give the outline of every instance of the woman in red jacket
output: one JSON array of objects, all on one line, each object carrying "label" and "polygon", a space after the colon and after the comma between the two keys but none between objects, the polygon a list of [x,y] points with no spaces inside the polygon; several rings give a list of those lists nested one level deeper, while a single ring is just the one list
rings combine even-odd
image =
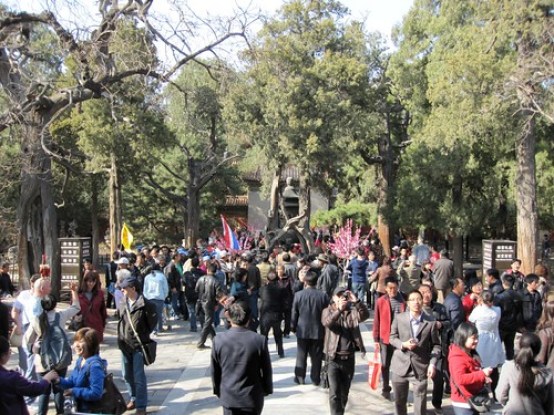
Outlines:
[{"label": "woman in red jacket", "polygon": [[98,334],[101,343],[103,340],[103,334],[106,323],[107,317],[106,307],[98,273],[93,270],[85,271],[79,292],[79,297],[83,326],[93,328]]},{"label": "woman in red jacket", "polygon": [[471,323],[467,322],[463,322],[455,332],[452,345],[450,346],[448,359],[449,363],[451,388],[451,400],[455,415],[472,415],[477,414],[468,403],[469,398],[477,394],[484,388],[485,384],[491,382],[490,376],[492,372],[493,368],[481,368],[481,363],[476,348],[479,341],[477,328]]}]

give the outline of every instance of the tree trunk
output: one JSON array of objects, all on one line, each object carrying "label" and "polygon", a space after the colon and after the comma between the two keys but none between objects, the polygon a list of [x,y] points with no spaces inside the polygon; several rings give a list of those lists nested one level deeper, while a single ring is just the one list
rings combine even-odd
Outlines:
[{"label": "tree trunk", "polygon": [[299,215],[305,212],[305,216],[300,221],[298,226],[305,229],[309,230],[311,203],[310,199],[311,193],[311,187],[310,180],[306,171],[300,168],[299,169],[299,189],[298,193],[299,199]]},{"label": "tree trunk", "polygon": [[19,272],[19,283],[21,288],[28,288],[30,276],[39,272],[42,255],[46,255],[47,263],[51,270],[53,295],[58,296],[61,286],[61,268],[58,238],[57,214],[55,209],[51,185],[52,181],[51,160],[41,147],[41,137],[42,127],[47,121],[44,114],[31,113],[29,119],[23,124],[22,135],[22,151],[21,188],[17,218],[20,235],[18,244],[19,250],[18,260]]},{"label": "tree trunk", "polygon": [[268,218],[267,231],[276,230],[279,226],[279,187],[281,171],[281,166],[278,166],[275,170],[271,186],[270,195],[270,206],[268,214]]},{"label": "tree trunk", "polygon": [[530,111],[527,111],[525,121],[522,129],[522,133],[516,143],[516,157],[517,161],[516,184],[517,228],[517,246],[518,258],[522,260],[522,272],[525,274],[533,272],[537,257],[538,231],[538,217],[536,205],[535,149],[536,142],[535,131],[535,120]]},{"label": "tree trunk", "polygon": [[109,211],[110,233],[110,248],[112,253],[119,249],[121,245],[122,214],[121,190],[119,172],[115,154],[112,154],[111,159],[111,164],[109,182]]},{"label": "tree trunk", "polygon": [[389,257],[391,253],[390,234],[390,228],[384,217],[382,213],[378,213],[378,233],[381,244],[383,248],[383,254]]},{"label": "tree trunk", "polygon": [[377,170],[378,176],[378,199],[377,203],[378,209],[378,233],[383,249],[383,254],[390,257],[391,252],[390,228],[385,218],[385,213],[387,210],[389,192],[394,182],[396,156],[393,149],[391,139],[391,114],[389,109],[386,114],[387,132],[380,137],[378,143],[378,151],[382,161]]},{"label": "tree trunk", "polygon": [[188,247],[192,247],[196,246],[196,240],[198,239],[199,235],[200,207],[200,192],[193,184],[189,183],[187,187],[187,210],[185,234],[186,243]]},{"label": "tree trunk", "polygon": [[462,277],[463,273],[463,236],[453,235],[452,238],[452,260],[454,263],[454,273],[455,277]]},{"label": "tree trunk", "polygon": [[98,180],[97,176],[93,174],[91,177],[91,220],[92,242],[92,262],[95,268],[98,269],[99,263],[99,250],[100,238],[99,227],[98,214],[99,210],[98,199]]}]

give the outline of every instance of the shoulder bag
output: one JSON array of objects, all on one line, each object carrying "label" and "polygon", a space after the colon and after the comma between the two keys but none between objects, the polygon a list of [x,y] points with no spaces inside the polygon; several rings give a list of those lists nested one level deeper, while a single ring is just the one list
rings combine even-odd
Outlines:
[{"label": "shoulder bag", "polygon": [[150,340],[150,342],[145,345],[141,340],[134,326],[130,312],[128,306],[125,306],[128,319],[135,337],[139,343],[143,354],[144,364],[148,366],[149,365],[155,362],[157,349],[157,342]]},{"label": "shoulder bag", "polygon": [[471,408],[475,411],[479,413],[484,413],[489,412],[493,404],[493,400],[490,396],[489,388],[485,385],[477,394],[468,398],[461,390],[457,384],[452,378],[454,385],[462,397],[466,399]]}]

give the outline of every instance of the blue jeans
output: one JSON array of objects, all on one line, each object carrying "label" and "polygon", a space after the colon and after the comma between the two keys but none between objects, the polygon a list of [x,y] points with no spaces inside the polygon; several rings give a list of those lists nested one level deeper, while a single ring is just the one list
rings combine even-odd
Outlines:
[{"label": "blue jeans", "polygon": [[215,311],[214,313],[213,324],[216,329],[220,324],[220,315],[222,308],[221,306],[218,306]]},{"label": "blue jeans", "polygon": [[183,307],[182,300],[182,293],[178,291],[176,292],[171,292],[171,302],[174,314],[177,317],[184,314],[182,308]]},{"label": "blue jeans", "polygon": [[365,303],[366,299],[366,284],[364,283],[357,283],[353,282],[352,285],[352,291],[356,296],[359,300]]},{"label": "blue jeans", "polygon": [[151,299],[150,302],[154,303],[156,307],[156,311],[158,315],[157,332],[161,332],[163,329],[163,319],[164,305],[164,300]]},{"label": "blue jeans", "polygon": [[122,351],[122,374],[124,378],[131,401],[134,401],[136,408],[145,410],[147,406],[147,382],[144,367],[143,355],[142,351],[136,351],[136,350],[130,354],[128,354]]},{"label": "blue jeans", "polygon": [[196,307],[196,303],[192,303],[186,302],[189,315],[190,326],[190,330],[193,332],[197,332],[197,326],[196,313],[195,309]]},{"label": "blue jeans", "polygon": [[[38,415],[47,415],[51,393],[54,393],[54,400],[56,409],[56,413],[61,414],[64,410],[64,400],[63,389],[58,385],[51,385],[46,394],[39,395],[38,402]],[[66,369],[56,370],[60,377],[65,377],[67,373],[67,367]],[[39,374],[39,380],[42,380],[42,377],[47,373]]]}]

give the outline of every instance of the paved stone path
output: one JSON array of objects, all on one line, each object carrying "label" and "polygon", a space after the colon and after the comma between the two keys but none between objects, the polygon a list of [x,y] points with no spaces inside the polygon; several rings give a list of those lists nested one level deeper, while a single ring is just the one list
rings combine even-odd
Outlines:
[{"label": "paved stone path", "polygon": [[[157,361],[146,369],[149,400],[148,412],[163,415],[186,415],[190,414],[211,415],[223,413],[218,400],[212,392],[209,364],[210,360],[210,350],[198,350],[195,346],[200,333],[190,333],[188,321],[173,321],[173,331],[160,334],[157,338],[158,344]],[[320,415],[329,413],[327,390],[309,384],[309,376],[306,385],[297,385],[293,381],[296,347],[296,338],[292,335],[289,339],[284,339],[285,358],[279,360],[274,341],[271,336],[269,344],[273,366],[274,393],[266,398],[263,415],[283,415],[288,413],[298,415]],[[393,404],[380,396],[380,391],[374,391],[369,388],[367,381],[367,361],[358,353],[356,357],[356,370],[351,389],[346,413],[356,415],[378,414],[383,415],[394,415]],[[121,374],[121,357],[116,345],[115,333],[117,321],[110,317],[105,336],[105,342],[101,347],[101,356],[109,361],[108,370],[114,373],[116,382],[122,392],[126,395],[126,391]],[[369,354],[373,351],[373,342],[371,332],[371,319],[361,326],[363,339]],[[453,414],[449,399],[444,399],[443,407],[445,415]],[[17,357],[15,352],[9,365],[13,368],[16,364]],[[433,413],[429,395],[428,400],[428,413]],[[49,415],[55,413],[52,402]],[[216,331],[222,331],[224,327],[219,327]],[[414,413],[409,406],[409,413]]]}]

